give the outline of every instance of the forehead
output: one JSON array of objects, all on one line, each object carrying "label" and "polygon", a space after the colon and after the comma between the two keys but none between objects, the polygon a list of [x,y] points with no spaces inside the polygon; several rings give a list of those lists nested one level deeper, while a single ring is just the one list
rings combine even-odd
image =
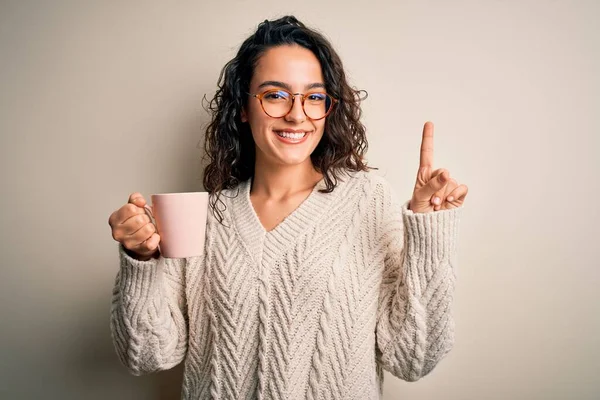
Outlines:
[{"label": "forehead", "polygon": [[256,87],[262,82],[268,80],[284,82],[294,87],[315,83],[324,83],[321,66],[316,56],[309,50],[300,46],[291,46],[286,45],[271,48],[264,53],[260,58],[256,66],[252,80],[251,86]]}]

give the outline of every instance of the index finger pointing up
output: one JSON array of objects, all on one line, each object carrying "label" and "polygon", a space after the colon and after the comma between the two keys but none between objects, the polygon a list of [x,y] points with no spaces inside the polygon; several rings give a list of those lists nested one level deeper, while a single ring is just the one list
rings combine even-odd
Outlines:
[{"label": "index finger pointing up", "polygon": [[420,167],[433,167],[433,151],[434,147],[433,142],[433,123],[428,121],[424,124],[423,133],[421,146],[420,153]]}]

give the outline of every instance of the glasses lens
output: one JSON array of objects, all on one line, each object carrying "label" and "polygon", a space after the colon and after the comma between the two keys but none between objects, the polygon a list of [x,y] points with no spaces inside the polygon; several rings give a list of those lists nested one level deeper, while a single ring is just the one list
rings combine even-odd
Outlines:
[{"label": "glasses lens", "polygon": [[262,104],[265,112],[270,116],[276,118],[283,117],[291,110],[292,106],[292,96],[287,92],[279,90],[273,90],[275,91],[270,91],[264,94],[262,98]]},{"label": "glasses lens", "polygon": [[[273,90],[265,93],[262,98],[262,105],[266,113],[273,118],[279,118],[288,114],[291,110],[293,106],[292,94],[282,90]],[[319,92],[315,92],[306,94],[304,102],[304,113],[311,119],[321,119],[327,114],[333,103],[332,99],[328,94]]]},{"label": "glasses lens", "polygon": [[332,105],[332,101],[330,96],[325,93],[316,93],[310,93],[306,95],[304,103],[304,109],[307,116],[312,119],[319,119],[324,117],[327,113]]}]

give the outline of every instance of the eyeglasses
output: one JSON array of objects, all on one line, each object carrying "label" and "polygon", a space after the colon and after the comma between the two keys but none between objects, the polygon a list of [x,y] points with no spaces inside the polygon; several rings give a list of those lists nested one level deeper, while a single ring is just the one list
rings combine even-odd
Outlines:
[{"label": "eyeglasses", "polygon": [[323,92],[310,92],[305,94],[297,93],[293,94],[287,90],[281,89],[273,89],[257,94],[249,94],[258,99],[264,112],[269,116],[273,118],[282,118],[289,114],[293,107],[294,101],[296,97],[300,97],[303,110],[306,116],[312,120],[319,120],[325,118],[333,109],[334,104],[338,102],[338,100]]}]

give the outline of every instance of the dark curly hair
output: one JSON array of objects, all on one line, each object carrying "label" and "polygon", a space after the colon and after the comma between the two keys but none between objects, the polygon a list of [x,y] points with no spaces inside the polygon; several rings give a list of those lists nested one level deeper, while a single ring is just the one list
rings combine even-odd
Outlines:
[{"label": "dark curly hair", "polygon": [[366,91],[352,89],[347,80],[341,60],[328,40],[321,34],[307,27],[294,16],[285,16],[278,19],[260,23],[255,33],[245,40],[234,58],[223,67],[218,80],[218,88],[213,99],[207,102],[204,96],[205,107],[212,117],[207,127],[204,148],[210,163],[205,167],[203,182],[205,188],[211,195],[210,205],[220,223],[224,218],[216,206],[224,189],[230,189],[254,175],[255,159],[255,144],[248,124],[241,121],[241,109],[247,105],[249,98],[248,93],[254,70],[260,58],[269,48],[285,45],[299,45],[313,52],[319,61],[324,75],[326,91],[339,100],[330,115],[326,117],[324,135],[311,155],[311,160],[315,169],[324,176],[325,188],[319,190],[324,193],[332,192],[337,185],[340,172],[365,171],[378,168],[368,167],[362,157],[368,148],[365,126],[360,122],[361,112],[360,101],[366,97]]}]

